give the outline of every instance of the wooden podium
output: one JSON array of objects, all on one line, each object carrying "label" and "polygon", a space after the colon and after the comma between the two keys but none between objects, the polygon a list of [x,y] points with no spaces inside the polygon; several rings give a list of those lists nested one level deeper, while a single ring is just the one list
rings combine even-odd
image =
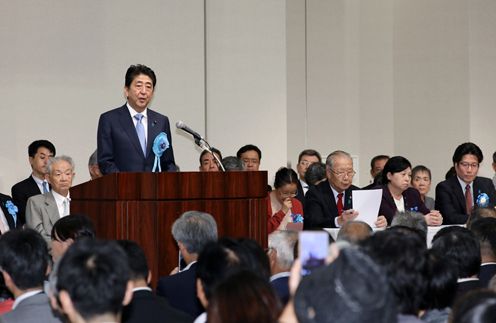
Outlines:
[{"label": "wooden podium", "polygon": [[98,238],[109,239],[127,239],[136,241],[144,249],[152,275],[152,285],[155,286],[159,276],[166,276],[178,263],[178,247],[171,233],[172,224],[183,212],[191,210],[203,211],[212,214],[217,223],[219,236],[244,237],[255,239],[265,248],[267,244],[267,172],[189,172],[167,173],[115,173],[71,188],[71,214],[84,213],[94,221]]}]

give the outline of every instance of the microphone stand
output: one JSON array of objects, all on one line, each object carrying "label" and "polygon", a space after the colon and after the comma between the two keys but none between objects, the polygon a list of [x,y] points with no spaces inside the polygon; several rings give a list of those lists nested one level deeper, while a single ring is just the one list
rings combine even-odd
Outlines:
[{"label": "microphone stand", "polygon": [[221,170],[225,172],[225,169],[221,162],[215,153],[212,152],[211,147],[206,140],[200,137],[200,138],[195,137],[195,142],[198,146],[204,150],[206,150],[214,157],[218,164]]}]

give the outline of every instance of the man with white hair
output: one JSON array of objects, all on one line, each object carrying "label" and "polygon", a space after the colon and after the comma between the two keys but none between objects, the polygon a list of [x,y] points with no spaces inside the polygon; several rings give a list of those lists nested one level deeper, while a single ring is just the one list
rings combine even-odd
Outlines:
[{"label": "man with white hair", "polygon": [[291,267],[294,261],[294,248],[298,238],[298,233],[294,231],[281,231],[275,231],[270,234],[268,238],[268,247],[269,245],[268,254],[271,271],[271,276],[270,281],[273,287],[283,304],[287,303],[289,299],[289,290],[288,281]]}]

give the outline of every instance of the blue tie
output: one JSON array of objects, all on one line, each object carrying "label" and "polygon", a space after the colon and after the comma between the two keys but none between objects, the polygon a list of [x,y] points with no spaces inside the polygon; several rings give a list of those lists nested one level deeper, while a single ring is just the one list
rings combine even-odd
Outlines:
[{"label": "blue tie", "polygon": [[142,150],[146,158],[146,145],[145,132],[144,127],[142,123],[142,120],[144,116],[141,114],[139,113],[134,116],[134,117],[137,121],[136,127],[136,131],[141,145]]},{"label": "blue tie", "polygon": [[42,184],[43,189],[43,193],[45,193],[49,192],[49,187],[47,181],[43,181]]}]

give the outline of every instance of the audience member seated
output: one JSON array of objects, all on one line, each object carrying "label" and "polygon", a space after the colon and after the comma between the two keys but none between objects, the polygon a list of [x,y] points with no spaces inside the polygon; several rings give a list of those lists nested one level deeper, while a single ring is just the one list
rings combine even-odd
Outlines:
[{"label": "audience member seated", "polygon": [[238,158],[234,156],[229,156],[222,159],[222,163],[224,167],[225,171],[242,171],[244,170],[244,166],[242,161]]},{"label": "audience member seated", "polygon": [[92,221],[87,216],[75,214],[77,215],[69,215],[58,220],[54,224],[51,232],[52,248],[51,253],[54,264],[57,262],[74,242],[80,239],[86,238],[95,239],[95,230]]},{"label": "audience member seated", "polygon": [[[297,288],[294,298],[294,310],[298,323],[360,323],[364,322],[373,323],[396,322],[397,312],[393,294],[383,271],[370,258],[359,251],[351,248],[343,248],[333,262],[321,268],[314,270],[310,275],[303,277]],[[289,320],[280,320],[280,322],[292,322]]]},{"label": "audience member seated", "polygon": [[305,174],[305,181],[309,186],[310,187],[318,185],[321,182],[326,180],[326,167],[324,163],[312,163],[308,168]]},{"label": "audience member seated", "polygon": [[211,153],[207,150],[203,150],[200,156],[199,161],[200,163],[199,170],[203,172],[215,171],[219,171],[220,170],[218,162],[214,156],[213,155],[214,153],[217,158],[220,162],[222,160],[222,156],[221,152],[217,149],[212,147],[211,149],[212,153]]},{"label": "audience member seated", "polygon": [[425,215],[425,219],[428,225],[433,226],[437,226],[443,224],[443,218],[440,212],[436,211],[430,211],[423,203],[419,192],[410,186],[411,176],[411,164],[407,159],[401,156],[394,156],[388,160],[384,167],[382,174],[383,180],[382,179],[383,186],[382,199],[379,211],[379,214],[384,216],[390,225],[394,216],[398,212],[412,211],[419,212]]},{"label": "audience member seated", "polygon": [[481,208],[477,208],[473,209],[467,221],[466,226],[470,229],[472,223],[479,219],[488,217],[495,218],[496,218],[496,210],[495,208],[485,207],[479,207]]},{"label": "audience member seated", "polygon": [[434,236],[431,249],[435,253],[446,257],[452,260],[456,267],[458,272],[458,281],[457,290],[455,298],[455,302],[468,292],[472,290],[479,289],[483,287],[478,277],[481,263],[481,259],[479,243],[476,237],[472,232],[465,228],[457,226],[449,226],[442,229]]},{"label": "audience member seated", "polygon": [[121,240],[117,242],[124,251],[127,257],[127,261],[130,269],[130,276],[133,288],[133,294],[131,302],[123,308],[122,315],[122,323],[137,323],[174,322],[178,323],[187,322],[192,322],[193,318],[184,313],[173,308],[168,304],[166,300],[155,295],[149,285],[152,277],[147,262],[144,252],[136,242],[128,240]]},{"label": "audience member seated", "polygon": [[50,187],[46,177],[48,172],[47,165],[49,158],[55,156],[56,152],[54,145],[47,140],[38,140],[31,143],[28,148],[29,163],[30,163],[32,171],[30,176],[26,179],[14,185],[11,190],[14,203],[19,209],[18,216],[19,227],[26,223],[25,218],[25,213],[27,201],[32,196],[45,193],[49,191]]},{"label": "audience member seated", "polygon": [[457,270],[455,265],[451,262],[449,258],[436,254],[429,249],[427,257],[426,277],[428,282],[427,291],[425,295],[423,308],[424,312],[421,317],[423,322],[432,323],[444,323],[448,322],[448,318],[452,307],[457,287]]},{"label": "audience member seated", "polygon": [[130,271],[125,253],[115,241],[100,241],[92,239],[82,239],[71,246],[62,258],[50,277],[51,305],[66,316],[71,323],[88,322],[121,322],[122,307],[130,302],[132,297],[132,285],[130,281]]},{"label": "audience member seated", "polygon": [[241,270],[230,275],[218,284],[209,300],[207,314],[209,323],[231,323],[235,322],[258,323],[275,323],[281,311],[281,304],[270,284],[265,280],[251,271],[247,270]]},{"label": "audience member seated", "polygon": [[[353,177],[356,173],[353,168],[353,162],[351,156],[347,153],[343,151],[334,151],[326,158],[326,174],[327,180],[322,182],[308,191],[306,197],[306,202],[304,208],[304,213],[308,215],[304,218],[304,229],[336,228],[342,226],[345,222],[353,220],[358,216],[358,212],[352,209],[352,190],[360,189],[352,184]],[[379,217],[375,224],[378,228],[386,226],[386,219],[383,217]]]},{"label": "audience member seated", "polygon": [[274,188],[268,195],[267,204],[267,230],[269,234],[275,230],[298,229],[302,229],[303,215],[303,208],[301,202],[295,198],[297,191],[297,186],[298,180],[296,172],[290,168],[282,167],[275,173]]},{"label": "audience member seated", "polygon": [[378,175],[382,173],[384,166],[389,159],[390,157],[386,155],[378,155],[374,157],[373,157],[370,163],[371,169],[370,168],[370,173],[372,180],[370,184],[362,188],[365,189],[372,189],[376,187],[378,183],[377,183],[376,179]]},{"label": "audience member seated", "polygon": [[52,190],[41,195],[34,196],[28,199],[26,211],[26,223],[27,227],[34,229],[40,233],[47,242],[50,250],[51,246],[51,233],[53,224],[59,219],[70,214],[70,195],[69,190],[72,185],[74,174],[74,164],[72,158],[65,156],[59,156],[57,157],[51,157],[47,165],[49,174],[48,179],[52,186]]},{"label": "audience member seated", "polygon": [[321,155],[315,150],[311,149],[307,149],[302,151],[299,155],[298,159],[297,170],[299,178],[298,185],[298,189],[296,197],[303,205],[305,200],[304,199],[305,195],[309,188],[309,184],[305,181],[305,175],[310,165],[314,163],[321,163],[322,161]]},{"label": "audience member seated", "polygon": [[372,228],[366,223],[362,221],[349,221],[344,224],[340,229],[337,236],[337,241],[346,241],[352,244],[357,244],[371,236],[373,232]]},{"label": "audience member seated", "polygon": [[295,245],[298,240],[298,233],[293,231],[273,231],[268,238],[268,246],[269,248],[267,253],[269,258],[271,273],[270,281],[275,291],[284,305],[289,301],[289,288],[288,281],[290,273],[290,270],[294,260],[294,249]]},{"label": "audience member seated", "polygon": [[412,170],[412,176],[411,183],[412,187],[418,190],[420,194],[422,200],[427,208],[431,210],[435,209],[435,200],[427,195],[429,193],[431,186],[431,171],[426,167],[422,165],[417,165]]},{"label": "audience member seated", "polygon": [[93,180],[103,176],[100,170],[98,163],[97,150],[95,150],[91,155],[89,158],[88,164],[88,168],[91,180]]},{"label": "audience member seated", "polygon": [[493,323],[496,316],[496,293],[492,291],[483,290],[467,294],[467,296],[463,298],[463,301],[456,303],[452,313],[450,323]]},{"label": "audience member seated", "polygon": [[470,229],[479,241],[480,246],[481,262],[479,277],[480,282],[483,287],[489,287],[489,282],[496,273],[496,218],[482,218],[472,222]]},{"label": "audience member seated", "polygon": [[0,193],[0,233],[3,234],[10,230],[15,229],[22,226],[19,221],[19,208],[14,204],[12,199],[10,196],[6,195]]},{"label": "audience member seated", "polygon": [[439,183],[436,187],[436,209],[442,213],[445,219],[444,224],[466,224],[469,215],[474,207],[495,207],[496,193],[495,188],[491,180],[487,178],[477,176],[480,164],[483,159],[483,154],[479,147],[473,143],[468,142],[460,145],[456,148],[452,159],[457,176],[453,176]]},{"label": "audience member seated", "polygon": [[8,289],[11,291],[15,298],[12,311],[5,314],[0,317],[0,321],[7,323],[11,322],[36,323],[41,322],[45,323],[62,322],[60,318],[55,315],[50,306],[49,298],[43,291],[44,280],[48,270],[49,264],[49,255],[46,243],[38,232],[30,229],[24,230],[12,230],[0,236],[0,265],[3,278]]},{"label": "audience member seated", "polygon": [[423,214],[418,212],[410,211],[406,211],[404,212],[398,212],[394,217],[391,224],[391,227],[398,226],[408,227],[417,230],[427,240],[427,235],[428,227]]},{"label": "audience member seated", "polygon": [[203,312],[203,308],[200,302],[197,298],[196,282],[197,259],[204,246],[209,242],[217,240],[217,225],[214,218],[210,214],[197,211],[189,211],[182,214],[174,223],[172,227],[172,234],[179,247],[179,253],[186,263],[186,267],[182,269],[178,268],[174,269],[170,276],[160,277],[157,286],[157,295],[165,297],[171,306],[186,313],[192,317],[196,317]]},{"label": "audience member seated", "polygon": [[237,152],[237,158],[243,161],[244,168],[248,171],[258,171],[259,169],[262,155],[261,151],[256,145],[249,144],[240,148]]},{"label": "audience member seated", "polygon": [[427,281],[425,276],[427,248],[425,240],[416,230],[404,227],[394,227],[384,231],[376,232],[369,238],[362,243],[363,249],[373,260],[383,268],[382,271],[386,276],[390,286],[395,296],[398,312],[398,323],[408,322],[410,323],[417,322],[422,322],[418,318],[427,286]]}]

